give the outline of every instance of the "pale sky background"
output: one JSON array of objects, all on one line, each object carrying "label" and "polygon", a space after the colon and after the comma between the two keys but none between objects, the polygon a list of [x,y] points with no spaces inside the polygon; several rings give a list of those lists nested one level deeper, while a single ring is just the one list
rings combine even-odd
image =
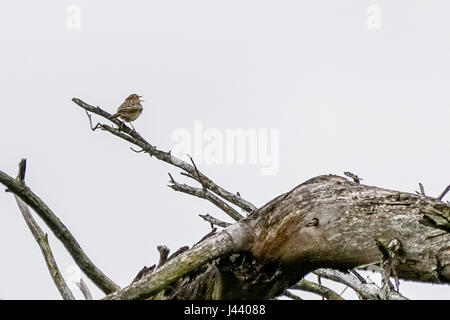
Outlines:
[{"label": "pale sky background", "polygon": [[[175,192],[167,187],[169,171],[178,181],[189,181],[178,175],[180,170],[142,154],[133,153],[127,143],[105,132],[90,132],[85,112],[70,101],[74,96],[113,112],[129,93],[144,94],[144,113],[134,124],[137,130],[153,144],[165,150],[173,148],[172,134],[181,128],[193,131],[194,121],[200,121],[204,128],[223,132],[227,129],[279,130],[279,171],[272,175],[261,175],[261,164],[201,164],[200,169],[220,185],[259,206],[316,175],[351,171],[364,178],[363,183],[413,193],[422,181],[428,195],[438,195],[450,182],[449,162],[450,78],[450,3],[446,1],[347,1],[189,0],[161,1],[7,1],[0,12],[0,91],[2,118],[0,129],[0,170],[16,177],[18,163],[22,157],[28,158],[27,183],[50,207],[74,235],[93,262],[120,286],[127,286],[142,267],[158,263],[157,244],[165,244],[173,251],[198,241],[211,227],[197,216],[205,213],[230,221],[219,209],[203,200]],[[0,193],[0,299],[60,299],[37,245],[26,225],[11,194]],[[427,285],[401,281],[401,292],[411,299],[450,299],[450,286]],[[70,256],[41,220],[36,218],[49,237],[58,265],[68,282],[78,281],[76,268]],[[67,8],[72,4],[80,9],[80,29],[71,30],[67,25]],[[380,8],[380,29],[369,29],[367,8],[373,4]],[[104,295],[83,276],[97,299]],[[343,296],[354,298],[349,288]]]}]

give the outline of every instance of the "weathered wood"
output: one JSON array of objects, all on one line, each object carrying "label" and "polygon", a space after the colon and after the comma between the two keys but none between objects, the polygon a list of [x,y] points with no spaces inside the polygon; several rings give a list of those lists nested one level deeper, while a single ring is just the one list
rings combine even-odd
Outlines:
[{"label": "weathered wood", "polygon": [[46,224],[54,234],[58,238],[74,259],[74,260],[83,272],[106,294],[113,292],[120,288],[100,270],[93,263],[81,248],[77,241],[68,229],[44,202],[25,184],[16,180],[0,170],[0,183],[7,187],[9,191],[13,193],[34,210]]},{"label": "weathered wood", "polygon": [[[384,256],[377,245],[377,241],[387,246],[394,239],[401,241],[400,263],[395,267],[398,278],[438,283],[450,283],[450,234],[444,221],[449,221],[450,207],[437,199],[359,184],[338,176],[329,175],[313,178],[271,201],[244,219],[241,224],[252,235],[246,238],[245,250],[229,255],[230,251],[226,250],[207,264],[200,264],[166,286],[159,292],[152,290],[152,298],[163,299],[267,299],[276,297],[308,273],[319,268],[332,268],[345,271],[364,265],[379,264]],[[139,290],[151,291],[143,286],[132,295],[114,294],[114,298],[139,298]],[[401,300],[401,295],[394,293],[387,296]],[[216,234],[207,240],[215,241]],[[188,257],[191,250],[182,254]],[[171,265],[181,271],[181,266]],[[182,264],[183,260],[176,261]]]},{"label": "weathered wood", "polygon": [[[69,288],[62,275],[57,265],[51,249],[49,243],[47,234],[44,233],[33,218],[30,211],[28,207],[19,197],[15,195],[15,199],[28,227],[29,227],[32,234],[39,246],[41,250],[52,279],[61,295],[64,300],[75,300],[73,294]],[[23,181],[23,176],[19,178]]]},{"label": "weathered wood", "polygon": [[173,258],[168,260],[155,271],[149,274],[145,275],[141,279],[118,291],[107,296],[106,300],[129,299],[142,299],[149,298],[162,290],[167,290],[169,286],[184,276],[195,271],[214,259],[244,250],[249,242],[247,232],[245,232],[245,224],[237,223],[212,236],[207,238],[195,245],[190,249]]},{"label": "weathered wood", "polygon": [[[397,273],[400,278],[419,281],[450,283],[450,206],[437,199],[358,184],[338,176],[329,175],[316,177],[300,185],[290,192],[268,204],[250,216],[253,222],[256,237],[251,252],[260,262],[277,262],[284,266],[307,272],[320,267],[326,267],[344,270],[381,261],[382,255],[376,244],[376,239],[387,245],[392,239],[399,239],[402,245],[402,261],[397,267]],[[315,219],[319,220],[317,225],[309,225]]]},{"label": "weathered wood", "polygon": [[121,127],[125,134],[110,126],[103,124],[98,124],[93,128],[91,122],[91,129],[98,128],[98,127],[111,133],[141,148],[145,152],[156,158],[179,168],[185,171],[195,180],[199,182],[217,195],[241,208],[247,212],[250,212],[256,209],[254,205],[238,196],[226,190],[218,185],[205,175],[194,168],[194,166],[174,156],[169,152],[166,152],[158,149],[147,141],[137,132],[128,127],[119,120],[110,118],[111,114],[101,109],[102,108],[92,106],[77,98],[73,98],[72,101],[79,106],[87,111],[97,114]]}]

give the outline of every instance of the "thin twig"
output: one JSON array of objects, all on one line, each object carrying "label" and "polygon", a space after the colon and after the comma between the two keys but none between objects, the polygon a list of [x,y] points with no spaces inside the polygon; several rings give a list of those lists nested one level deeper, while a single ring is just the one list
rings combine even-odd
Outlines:
[{"label": "thin twig", "polygon": [[168,173],[169,176],[171,180],[170,182],[174,184],[176,183],[174,179],[170,173]]},{"label": "thin twig", "polygon": [[288,290],[285,290],[282,295],[286,296],[287,297],[292,299],[293,300],[303,300],[302,298],[292,293]]},{"label": "thin twig", "polygon": [[80,279],[80,282],[77,282],[76,284],[82,293],[85,298],[85,300],[93,300],[92,294],[91,293],[88,287],[83,280],[84,279]]},{"label": "thin twig", "polygon": [[[395,288],[396,291],[399,292],[399,282],[397,274],[395,269],[399,262],[399,260],[402,250],[402,245],[400,240],[394,238],[390,241],[388,246],[386,248],[380,240],[375,239],[377,247],[381,251],[383,255],[383,259],[381,262],[382,285],[380,295],[383,299]],[[394,279],[395,283],[395,287],[390,281],[391,275]]]},{"label": "thin twig", "polygon": [[132,147],[129,148],[136,153],[141,153],[146,151],[144,149],[138,150],[136,150]]},{"label": "thin twig", "polygon": [[319,295],[323,298],[324,298],[328,300],[344,300],[341,296],[332,290],[320,284],[309,281],[305,279],[302,279],[302,280],[290,288],[314,293]]},{"label": "thin twig", "polygon": [[195,177],[188,173],[184,172],[180,172],[180,175],[183,175],[192,179],[196,181],[197,181],[196,177]]},{"label": "thin twig", "polygon": [[[320,275],[317,276],[317,281],[319,285],[322,285],[321,279],[322,280]],[[318,219],[316,218],[312,220],[315,220],[315,223],[318,223]],[[324,298],[326,297],[322,296],[322,300],[326,299]],[[315,225],[317,224],[312,224]]]},{"label": "thin twig", "polygon": [[202,186],[203,190],[206,191],[207,191],[206,185],[205,185],[201,176],[193,159],[190,155],[187,156],[190,158],[191,162],[194,167],[195,171],[197,175],[198,180]]},{"label": "thin twig", "polygon": [[419,183],[419,186],[421,195],[425,196],[425,192],[424,187],[422,183]]},{"label": "thin twig", "polygon": [[[73,293],[72,293],[60,272],[55,260],[48,241],[48,236],[41,229],[32,216],[30,211],[25,202],[16,195],[14,195],[18,206],[24,218],[26,223],[39,246],[41,250],[53,281],[64,300],[75,300]],[[26,159],[21,159],[19,166],[19,170],[17,178],[17,182],[21,184],[25,184],[26,163]]]},{"label": "thin twig", "polygon": [[446,194],[450,191],[450,186],[449,184],[446,188],[438,197],[439,200],[442,200]]},{"label": "thin twig", "polygon": [[25,183],[26,165],[26,159],[24,158],[22,158],[19,164],[19,167],[17,179],[19,182],[24,184]]},{"label": "thin twig", "polygon": [[354,270],[350,270],[350,272],[356,276],[360,282],[364,284],[367,283],[366,279],[360,275],[357,271],[353,269]]},{"label": "thin twig", "polygon": [[89,121],[90,127],[92,131],[96,131],[100,126],[101,128],[101,124],[99,123],[97,123],[95,127],[93,126],[92,121],[92,117],[86,109],[85,111]]},{"label": "thin twig", "polygon": [[157,268],[161,267],[167,260],[170,250],[167,246],[163,245],[160,245],[156,247],[159,252],[160,256],[159,262],[157,266]]},{"label": "thin twig", "polygon": [[210,223],[212,224],[210,225],[214,225],[225,228],[226,227],[227,227],[232,224],[231,223],[225,222],[220,220],[213,217],[208,214],[204,215],[200,214],[198,215],[204,220]]},{"label": "thin twig", "polygon": [[[371,283],[363,283],[355,276],[350,273],[345,273],[337,270],[327,269],[316,269],[313,273],[327,279],[347,285],[360,295],[363,299],[372,300],[377,300],[381,299],[381,288],[375,284]],[[399,293],[394,291],[392,291],[384,298],[390,300],[409,300]]]},{"label": "thin twig", "polygon": [[349,287],[348,286],[344,286],[346,287],[341,291],[340,296],[342,296]]},{"label": "thin twig", "polygon": [[21,200],[18,196],[14,195],[19,208],[29,228],[40,248],[44,257],[46,263],[51,276],[57,288],[64,300],[75,300],[73,295],[60,272],[53,255],[49,244],[47,235],[43,233],[39,226],[37,224],[32,217],[27,205]]},{"label": "thin twig", "polygon": [[177,191],[196,196],[200,198],[206,199],[214,204],[226,213],[233,219],[236,221],[238,221],[244,218],[242,215],[224,201],[207,190],[202,189],[183,184],[178,183],[174,182],[170,182],[173,184],[167,185],[174,190]]}]

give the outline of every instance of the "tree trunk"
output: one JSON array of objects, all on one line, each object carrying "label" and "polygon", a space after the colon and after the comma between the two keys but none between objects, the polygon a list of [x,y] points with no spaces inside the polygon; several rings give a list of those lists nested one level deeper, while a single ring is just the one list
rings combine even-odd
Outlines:
[{"label": "tree trunk", "polygon": [[359,184],[338,176],[328,175],[313,178],[271,201],[250,214],[243,222],[252,234],[244,252],[221,257],[180,279],[152,298],[161,299],[267,299],[275,297],[308,273],[319,268],[332,268],[344,271],[363,266],[380,264],[391,247],[392,243],[396,243],[398,260],[393,267],[399,278],[411,280],[439,283],[450,283],[450,206],[439,200],[425,196],[388,190]]}]

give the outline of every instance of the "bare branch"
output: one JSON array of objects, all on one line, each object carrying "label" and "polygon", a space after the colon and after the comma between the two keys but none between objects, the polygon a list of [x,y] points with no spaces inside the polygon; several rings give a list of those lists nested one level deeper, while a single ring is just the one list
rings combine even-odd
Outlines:
[{"label": "bare branch", "polygon": [[176,183],[174,179],[170,173],[168,173],[169,176],[171,180],[172,181],[170,182],[175,184]]},{"label": "bare branch", "polygon": [[23,183],[25,183],[26,165],[26,159],[24,158],[22,158],[19,164],[19,169],[17,178],[18,182]]},{"label": "bare branch", "polygon": [[357,277],[360,282],[364,284],[367,283],[366,279],[363,279],[365,278],[361,276],[357,271],[353,269],[354,270],[350,270],[351,273]]},{"label": "bare branch", "polygon": [[32,217],[27,205],[17,196],[15,195],[16,200],[20,210],[29,228],[40,248],[44,257],[46,263],[51,276],[57,288],[64,300],[75,300],[73,295],[66,283],[59,270],[55,260],[48,242],[48,238],[46,234],[45,235]]},{"label": "bare branch", "polygon": [[108,118],[112,115],[98,107],[94,107],[77,98],[73,98],[72,101],[84,109],[103,117],[121,127],[122,130],[115,129],[105,124],[101,124],[100,128],[109,132],[129,142],[141,147],[141,149],[160,160],[180,168],[190,174],[194,179],[219,196],[241,208],[247,212],[251,212],[257,208],[249,202],[226,190],[216,184],[206,176],[200,172],[196,172],[195,167],[178,158],[171,155],[170,152],[166,152],[159,150],[148,142],[137,133],[118,120]]},{"label": "bare branch", "polygon": [[234,220],[238,221],[244,218],[241,214],[225,202],[215,195],[207,190],[193,187],[185,184],[181,184],[174,181],[172,183],[169,187],[176,191],[182,192],[202,198],[207,200],[214,204],[230,216]]},{"label": "bare branch", "polygon": [[439,200],[442,200],[446,194],[450,191],[450,185],[447,186],[447,187],[438,197]]},{"label": "bare branch", "polygon": [[364,180],[363,179],[357,176],[357,175],[350,172],[344,172],[344,176],[345,175],[349,177],[356,183],[360,184],[360,180]]},{"label": "bare branch", "polygon": [[425,196],[425,192],[424,187],[422,183],[419,183],[420,193],[421,195]]},{"label": "bare branch", "polygon": [[180,175],[183,175],[192,179],[196,181],[197,181],[196,177],[195,177],[188,173],[184,172],[180,172]]},{"label": "bare branch", "polygon": [[76,284],[82,293],[86,300],[93,300],[93,298],[90,291],[88,287],[82,279],[79,280],[81,281],[76,283]]},{"label": "bare branch", "polygon": [[96,131],[99,128],[101,128],[101,124],[99,123],[97,123],[95,127],[93,126],[92,121],[92,117],[86,109],[85,111],[89,121],[90,127],[90,128],[92,131]]},{"label": "bare branch", "polygon": [[399,240],[394,238],[389,244],[386,248],[380,240],[376,239],[376,244],[378,248],[379,248],[383,255],[383,259],[381,263],[382,285],[380,293],[381,298],[385,298],[388,294],[394,290],[394,286],[390,281],[391,275],[394,279],[395,283],[395,290],[399,293],[399,282],[397,274],[395,269],[400,261],[400,256],[402,248],[402,244]]},{"label": "bare branch", "polygon": [[302,279],[302,280],[290,288],[290,289],[294,289],[311,292],[319,295],[328,300],[344,300],[341,296],[332,290],[320,284],[309,281],[305,279]]},{"label": "bare branch", "polygon": [[[240,214],[225,202],[211,193],[205,188],[201,189],[197,188],[184,184],[180,184],[176,182],[170,173],[168,173],[171,181],[172,185],[168,185],[174,190],[196,196],[208,200],[217,206],[235,220],[238,221],[244,217]],[[205,221],[210,222],[212,226],[217,225],[222,227],[226,227],[230,225],[230,223],[227,223],[214,218],[209,215],[203,215],[199,214]],[[185,175],[189,176],[188,174]]]},{"label": "bare branch", "polygon": [[120,290],[105,297],[106,300],[112,300],[123,299],[127,300],[138,299],[145,299],[157,293],[180,278],[216,258],[244,250],[243,246],[247,245],[247,237],[249,237],[248,231],[242,223],[237,223],[202,241],[197,245],[173,258],[168,260],[163,266],[140,280]]},{"label": "bare branch", "polygon": [[293,300],[303,300],[302,298],[294,294],[288,290],[285,290],[283,294],[285,296],[292,299]]},{"label": "bare branch", "polygon": [[[327,269],[316,269],[313,273],[327,279],[335,281],[346,285],[351,288],[355,291],[362,297],[369,300],[377,300],[381,299],[380,292],[381,294],[381,289],[376,285],[372,283],[362,283],[358,278],[353,275],[349,273],[345,273],[337,270]],[[392,290],[384,299],[391,300],[409,300],[399,293]]]},{"label": "bare branch", "polygon": [[170,250],[167,246],[163,245],[160,245],[156,247],[159,252],[160,256],[159,262],[157,266],[157,268],[160,268],[167,260]]},{"label": "bare branch", "polygon": [[187,156],[190,158],[191,162],[194,167],[198,180],[202,186],[203,190],[206,191],[207,191],[206,186],[204,183],[202,178],[192,157],[189,155]]},{"label": "bare branch", "polygon": [[210,223],[212,224],[210,225],[217,225],[217,226],[225,228],[232,224],[231,223],[225,222],[220,220],[213,217],[208,214],[205,215],[199,214],[200,217],[206,221]]},{"label": "bare branch", "polygon": [[145,151],[144,149],[138,150],[136,150],[132,147],[129,148],[136,153],[141,153]]},{"label": "bare branch", "polygon": [[[66,283],[60,272],[55,260],[49,244],[47,235],[43,232],[34,219],[27,205],[16,195],[14,195],[18,206],[24,218],[27,225],[40,248],[53,281],[64,300],[76,300]],[[20,160],[18,176],[16,177],[18,183],[24,184],[26,169],[26,159]]]},{"label": "bare branch", "polygon": [[84,252],[76,240],[67,228],[43,201],[36,195],[32,192],[30,188],[23,183],[17,181],[5,173],[0,170],[0,182],[16,195],[35,211],[39,215],[54,234],[62,243],[72,256],[74,260],[83,271],[101,290],[107,294],[115,291],[119,289],[119,287],[96,267]]}]

